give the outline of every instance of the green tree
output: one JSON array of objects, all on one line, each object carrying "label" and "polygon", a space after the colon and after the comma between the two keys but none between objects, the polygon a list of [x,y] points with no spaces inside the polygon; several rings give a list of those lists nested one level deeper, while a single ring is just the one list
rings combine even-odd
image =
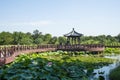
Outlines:
[{"label": "green tree", "polygon": [[15,32],[13,33],[13,37],[14,41],[13,39],[13,44],[18,45],[16,44],[24,45],[24,44],[28,45],[32,44],[33,40],[31,37],[31,36],[26,33],[19,32]]},{"label": "green tree", "polygon": [[120,32],[116,37],[116,38],[120,43]]},{"label": "green tree", "polygon": [[50,41],[50,44],[57,44],[57,37],[53,37]]},{"label": "green tree", "polygon": [[0,44],[3,45],[7,45],[12,44],[13,40],[12,34],[8,32],[1,32],[0,35]]},{"label": "green tree", "polygon": [[35,39],[35,44],[43,44],[43,39],[42,38],[39,38]]},{"label": "green tree", "polygon": [[62,37],[58,37],[58,40],[59,44],[65,44],[67,40],[65,39],[67,38],[60,36]]},{"label": "green tree", "polygon": [[17,45],[18,43],[19,45],[20,39],[20,32],[14,32],[13,35],[13,44]]},{"label": "green tree", "polygon": [[50,34],[46,34],[44,35],[44,39],[43,39],[45,44],[49,44],[52,37],[52,35]]},{"label": "green tree", "polygon": [[35,44],[42,44],[43,43],[43,39],[44,35],[43,37],[42,32],[38,32],[40,31],[36,29],[36,30],[33,31],[33,35],[32,36],[34,45]]},{"label": "green tree", "polygon": [[33,31],[33,35],[32,36],[34,40],[38,38],[42,35],[42,32],[38,32],[40,31],[36,29],[36,30]]}]

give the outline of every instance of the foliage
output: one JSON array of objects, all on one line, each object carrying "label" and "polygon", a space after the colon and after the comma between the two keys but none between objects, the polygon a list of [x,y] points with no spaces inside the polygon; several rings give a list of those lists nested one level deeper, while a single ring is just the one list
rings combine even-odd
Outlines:
[{"label": "foliage", "polygon": [[65,44],[66,42],[66,38],[61,36],[57,38],[59,39],[58,40],[59,44]]},{"label": "foliage", "polygon": [[109,54],[120,54],[120,49],[118,48],[105,48],[104,53]]},{"label": "foliage", "polygon": [[120,43],[120,32],[116,37],[116,38]]},{"label": "foliage", "polygon": [[32,41],[31,35],[26,33],[27,34],[20,32],[14,32],[13,35],[13,44],[17,45],[18,44],[24,45],[22,44],[28,45],[32,44],[33,40]]},{"label": "foliage", "polygon": [[119,35],[114,37],[115,36],[107,35],[108,36],[104,35],[100,35],[96,36],[82,36],[81,39],[81,44],[98,44],[111,45],[120,45],[119,40]]},{"label": "foliage", "polygon": [[120,80],[120,66],[118,66],[118,67],[112,70],[109,75],[110,80]]},{"label": "foliage", "polygon": [[37,44],[42,44],[43,43],[43,39],[42,38],[38,38],[34,40],[34,43]]},{"label": "foliage", "polygon": [[56,44],[57,42],[57,37],[53,37],[50,41],[49,43],[52,44]]},{"label": "foliage", "polygon": [[[101,66],[106,65],[112,62],[112,59],[100,58],[96,56],[88,55],[90,56],[85,55],[71,56],[71,57],[68,55],[62,55],[65,53],[69,54],[66,52],[59,51],[57,52],[49,52],[37,54],[22,55],[19,57],[12,63],[5,66],[1,67],[0,74],[0,78],[3,80],[36,80],[89,80],[89,77],[92,72],[94,68],[97,68]],[[86,70],[87,70],[87,72],[83,71]]]},{"label": "foliage", "polygon": [[44,36],[44,40],[46,44],[48,44],[52,38],[52,35],[50,34],[45,34]]},{"label": "foliage", "polygon": [[13,40],[12,34],[8,32],[1,32],[0,35],[0,45],[12,44]]},{"label": "foliage", "polygon": [[[0,35],[0,44],[3,45],[14,45],[21,44],[19,45],[27,44],[25,45],[36,44],[65,44],[67,43],[67,39],[63,36],[57,37],[53,36],[50,34],[41,34],[43,33],[38,30],[34,30],[33,33],[27,32],[28,33],[18,32],[12,32],[14,33],[6,32],[1,32]],[[118,36],[105,35],[91,36],[83,36],[79,39],[81,40],[80,43],[83,44],[103,44],[109,46],[109,45],[113,45],[120,46],[120,34],[116,35]]]}]

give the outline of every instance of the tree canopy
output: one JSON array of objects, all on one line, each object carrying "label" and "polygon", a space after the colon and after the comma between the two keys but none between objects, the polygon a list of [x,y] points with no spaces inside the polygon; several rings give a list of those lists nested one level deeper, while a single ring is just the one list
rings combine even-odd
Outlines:
[{"label": "tree canopy", "polygon": [[[14,32],[12,33],[8,32],[4,32],[4,31],[0,33],[0,45],[19,45],[17,44],[21,45],[25,45],[38,44],[66,44],[67,40],[64,36],[58,36],[60,37],[52,36],[52,35],[48,33],[46,34],[41,34],[43,33],[38,30],[34,30],[33,33],[27,32],[28,33],[18,32]],[[105,35],[91,36],[82,36],[81,39],[80,44],[97,44],[112,45],[120,45],[120,34],[116,35],[118,36]]]}]

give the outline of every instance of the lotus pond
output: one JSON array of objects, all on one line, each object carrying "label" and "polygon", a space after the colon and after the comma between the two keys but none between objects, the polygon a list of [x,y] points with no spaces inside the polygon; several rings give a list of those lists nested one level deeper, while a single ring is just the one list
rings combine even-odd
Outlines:
[{"label": "lotus pond", "polygon": [[[58,51],[56,52],[51,52],[41,53],[35,54],[37,53],[29,54],[24,54],[17,57],[15,61],[10,64],[3,66],[0,69],[0,79],[3,80],[104,80],[104,77],[101,75],[105,73],[104,71],[96,70],[104,67],[102,66],[107,66],[111,64],[115,60],[108,58],[100,57],[99,55],[81,54],[78,52],[68,52]],[[97,74],[97,78],[96,76]]]}]

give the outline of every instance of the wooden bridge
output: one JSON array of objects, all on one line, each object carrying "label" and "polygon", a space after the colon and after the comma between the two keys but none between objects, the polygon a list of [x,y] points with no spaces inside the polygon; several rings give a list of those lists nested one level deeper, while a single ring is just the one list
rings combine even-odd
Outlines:
[{"label": "wooden bridge", "polygon": [[14,61],[15,57],[20,55],[21,54],[26,53],[24,54],[35,53],[41,52],[52,51],[60,50],[67,51],[82,51],[97,52],[102,52],[106,46],[99,44],[84,45],[77,44],[75,45],[45,45],[31,46],[25,46],[21,45],[17,46],[5,47],[0,47],[0,65],[2,65],[10,63],[13,61]]}]

